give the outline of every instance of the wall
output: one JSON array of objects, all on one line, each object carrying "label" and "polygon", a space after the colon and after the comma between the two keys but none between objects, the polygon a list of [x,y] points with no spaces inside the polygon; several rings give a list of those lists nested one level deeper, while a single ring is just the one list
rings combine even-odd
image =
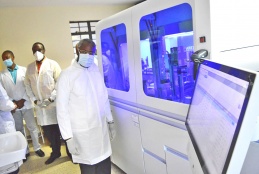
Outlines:
[{"label": "wall", "polygon": [[[249,0],[245,1],[239,0],[238,1],[234,0],[224,1],[226,0],[218,0],[216,1],[210,1],[211,30],[211,42],[213,53],[213,58],[217,58],[220,57],[219,52],[223,51],[227,51],[235,49],[238,49],[246,47],[257,46],[259,45],[259,25],[258,21],[259,11],[258,9],[259,5],[259,0]],[[245,59],[249,58],[248,56],[243,58]]]},{"label": "wall", "polygon": [[[112,15],[129,7],[130,6],[53,6],[51,7],[28,7],[6,8],[0,8],[0,53],[8,49],[13,51],[15,55],[15,62],[22,66],[26,66],[30,63],[35,60],[32,54],[31,48],[34,43],[39,41],[45,45],[46,51],[46,56],[57,61],[63,69],[70,65],[73,55],[72,41],[70,31],[69,21],[90,20],[100,20],[111,15]],[[0,71],[4,68],[1,60],[0,67]]]}]

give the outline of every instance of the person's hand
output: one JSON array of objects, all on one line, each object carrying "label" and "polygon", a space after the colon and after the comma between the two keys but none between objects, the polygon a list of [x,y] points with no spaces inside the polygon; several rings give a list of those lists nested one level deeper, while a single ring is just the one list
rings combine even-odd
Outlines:
[{"label": "person's hand", "polygon": [[40,106],[38,105],[42,103],[38,100],[35,100],[34,103],[35,105]]},{"label": "person's hand", "polygon": [[40,107],[46,107],[52,102],[48,99],[44,99],[44,100],[41,105],[43,105]]},{"label": "person's hand", "polygon": [[116,134],[116,132],[114,122],[108,122],[108,124],[110,139],[111,141],[115,138]]},{"label": "person's hand", "polygon": [[70,153],[74,155],[79,155],[79,153],[76,143],[75,143],[73,138],[69,138],[71,139],[66,140],[67,146]]},{"label": "person's hand", "polygon": [[14,112],[15,114],[15,112],[17,108],[17,104],[14,102],[13,102],[15,106],[13,110],[11,110],[12,115]]},{"label": "person's hand", "polygon": [[42,102],[39,100],[35,100],[34,103],[36,106],[41,107],[42,107]]},{"label": "person's hand", "polygon": [[16,104],[19,110],[20,109],[23,107],[26,100],[22,99],[21,100],[15,101],[14,101]]}]

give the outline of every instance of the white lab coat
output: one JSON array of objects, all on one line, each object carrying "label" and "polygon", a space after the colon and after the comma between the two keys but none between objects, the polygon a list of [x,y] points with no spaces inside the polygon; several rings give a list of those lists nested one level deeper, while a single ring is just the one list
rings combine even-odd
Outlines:
[{"label": "white lab coat", "polygon": [[[24,102],[24,107],[20,109],[31,109],[33,106],[32,102],[26,92],[24,82],[26,70],[26,68],[24,67],[16,65],[18,66],[17,73],[16,84],[15,84],[11,75],[8,69],[4,70],[0,75],[0,81],[2,85],[6,91],[11,101],[12,100],[19,100],[23,99],[27,100]],[[18,108],[17,110],[19,110]]]},{"label": "white lab coat", "polygon": [[88,68],[84,68],[75,61],[72,65],[62,72],[57,83],[57,116],[60,129],[63,138],[67,139],[72,137],[78,146],[79,155],[73,155],[73,161],[77,163],[88,164],[92,165],[100,162],[109,157],[112,153],[107,125],[107,121],[112,121],[113,119],[111,113],[107,90],[105,86],[101,75],[98,68],[95,64]]},{"label": "white lab coat", "polygon": [[12,115],[10,111],[14,109],[15,107],[14,103],[10,100],[6,92],[0,83],[0,134],[15,132],[15,123]]},{"label": "white lab coat", "polygon": [[[34,62],[28,65],[26,73],[24,82],[26,89],[26,91],[31,100],[32,101],[33,101],[37,100],[42,101],[45,99],[49,99],[55,100],[56,96],[55,84],[56,84],[58,78],[61,71],[61,69],[57,62],[53,60],[46,58],[45,58],[42,63],[39,74],[38,75],[37,69],[36,62]],[[48,107],[43,108],[36,106],[35,107],[35,108],[38,124],[42,126],[48,125],[57,124],[56,109],[56,103],[54,102],[47,106]]]}]

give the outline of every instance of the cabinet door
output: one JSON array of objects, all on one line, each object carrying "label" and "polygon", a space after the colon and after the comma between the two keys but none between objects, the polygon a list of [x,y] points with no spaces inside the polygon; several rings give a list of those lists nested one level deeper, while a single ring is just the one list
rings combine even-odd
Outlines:
[{"label": "cabinet door", "polygon": [[144,152],[144,157],[145,173],[148,174],[166,174],[166,166],[164,162],[154,157],[149,154]]},{"label": "cabinet door", "polygon": [[112,144],[112,161],[125,172],[129,174],[143,174],[144,172],[141,141],[139,128],[138,121],[138,115],[134,113],[118,107],[112,105],[112,111],[115,123],[116,129],[116,135],[115,139],[111,142]]},{"label": "cabinet door", "polygon": [[186,155],[169,148],[165,148],[166,158],[166,163],[167,173],[170,174],[192,174],[191,167],[189,163],[188,158]]}]

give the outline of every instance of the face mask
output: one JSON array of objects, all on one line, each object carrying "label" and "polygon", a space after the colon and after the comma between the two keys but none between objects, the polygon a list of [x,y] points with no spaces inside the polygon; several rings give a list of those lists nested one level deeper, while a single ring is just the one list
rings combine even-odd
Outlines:
[{"label": "face mask", "polygon": [[38,51],[37,50],[34,54],[34,58],[35,57],[37,61],[41,61],[44,57],[44,54]]},{"label": "face mask", "polygon": [[7,67],[11,67],[13,63],[10,57],[8,60],[7,58],[4,62],[5,66]]},{"label": "face mask", "polygon": [[83,66],[88,68],[89,67],[91,66],[94,61],[94,55],[84,54],[79,54],[79,58],[78,63]]}]

